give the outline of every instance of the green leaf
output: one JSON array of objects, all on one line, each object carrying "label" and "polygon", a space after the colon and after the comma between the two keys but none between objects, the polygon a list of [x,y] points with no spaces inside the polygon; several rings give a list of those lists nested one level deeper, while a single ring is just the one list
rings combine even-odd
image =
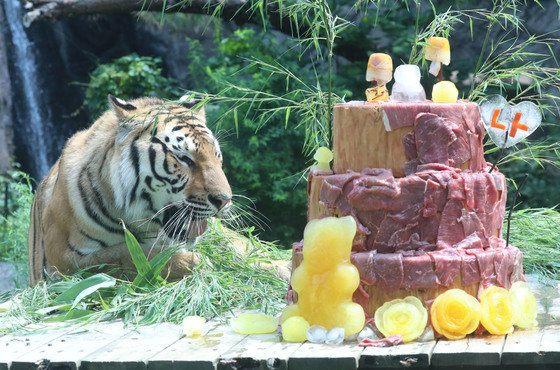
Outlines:
[{"label": "green leaf", "polygon": [[50,313],[58,310],[61,311],[68,311],[73,307],[69,304],[63,304],[61,305],[51,306],[36,310],[35,313],[41,315],[46,315]]},{"label": "green leaf", "polygon": [[125,242],[127,246],[133,262],[137,270],[138,274],[143,276],[145,274],[150,270],[150,266],[148,261],[142,249],[134,235],[123,225],[125,236]]},{"label": "green leaf", "polygon": [[78,309],[74,309],[63,315],[60,315],[48,318],[42,321],[45,322],[59,322],[78,319],[85,319],[96,312],[90,310]]},{"label": "green leaf", "polygon": [[66,291],[52,301],[59,304],[72,302],[72,306],[71,309],[75,307],[82,299],[101,288],[111,287],[115,285],[116,280],[104,274],[97,274],[88,278],[87,278],[76,283]]},{"label": "green leaf", "polygon": [[163,278],[159,275],[173,254],[183,247],[179,245],[170,247],[164,249],[149,262],[150,268],[146,273],[142,275],[138,275],[133,282],[133,286],[137,286],[140,287],[148,285],[154,285],[159,282],[163,282]]}]

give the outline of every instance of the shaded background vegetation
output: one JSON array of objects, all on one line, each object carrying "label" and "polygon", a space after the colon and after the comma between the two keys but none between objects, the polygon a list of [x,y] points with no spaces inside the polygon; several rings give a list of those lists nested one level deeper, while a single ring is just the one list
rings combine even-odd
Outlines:
[{"label": "shaded background vegetation", "polygon": [[[23,61],[9,53],[10,83],[13,90],[13,109],[0,97],[0,110],[7,106],[14,123],[14,167],[26,172],[13,171],[0,180],[0,203],[5,207],[0,230],[0,259],[12,262],[21,287],[25,278],[28,214],[34,181],[24,172],[39,180],[47,169],[36,159],[43,155],[51,165],[56,160],[66,139],[76,131],[90,125],[106,107],[107,93],[127,99],[149,94],[174,99],[192,90],[214,97],[207,105],[208,123],[221,140],[225,159],[224,168],[235,192],[255,201],[251,206],[261,221],[247,218],[247,223],[268,225],[255,232],[249,227],[240,236],[215,220],[197,247],[204,261],[191,276],[175,284],[159,280],[153,285],[120,280],[85,270],[53,285],[40,284],[15,293],[15,303],[6,315],[16,328],[24,321],[118,318],[139,322],[178,321],[186,314],[219,315],[234,307],[271,309],[284,303],[282,299],[287,283],[258,263],[273,259],[287,259],[290,251],[279,251],[276,245],[286,248],[301,238],[306,218],[306,171],[313,162],[311,156],[317,145],[328,144],[329,101],[363,100],[365,65],[370,52],[384,52],[392,55],[395,65],[418,61],[426,35],[449,35],[452,49],[452,64],[444,69],[445,78],[455,82],[463,97],[500,93],[515,101],[533,96],[552,105],[546,116],[547,124],[532,136],[532,143],[508,150],[500,168],[511,180],[518,180],[526,172],[531,174],[517,207],[552,207],[558,204],[558,112],[553,100],[559,98],[560,74],[556,57],[560,52],[557,27],[560,13],[557,1],[451,1],[423,2],[419,8],[415,1],[328,1],[331,13],[327,14],[310,5],[325,4],[322,0],[295,3],[300,16],[310,15],[311,42],[297,40],[271,27],[263,13],[263,23],[240,24],[200,15],[143,13],[139,15],[90,16],[34,26],[25,33],[29,40],[15,34],[13,14],[6,10],[18,0],[5,0],[0,3],[0,36],[11,39],[8,52],[28,42]],[[514,213],[511,242],[525,252],[524,269],[547,279],[559,279],[558,268],[560,213],[549,209],[533,209]],[[32,126],[23,101],[30,98],[19,70],[34,76],[30,84],[39,103],[40,127]],[[241,258],[229,246],[231,236],[250,247],[250,258]],[[423,83],[429,96],[434,80],[423,65]],[[328,63],[330,46],[320,37],[335,33],[332,63]],[[58,305],[71,302],[93,285],[96,294],[83,295],[76,307]],[[494,161],[498,151],[488,142],[487,158]],[[128,245],[133,256],[145,258],[139,248]],[[415,30],[427,32],[415,39]],[[546,35],[541,39],[531,38],[533,34]]]},{"label": "shaded background vegetation", "polygon": [[[144,95],[156,95],[171,99],[177,98],[190,89],[216,95],[232,85],[243,88],[228,90],[229,101],[210,103],[207,109],[209,123],[223,141],[226,173],[235,192],[251,198],[262,222],[268,225],[259,234],[264,240],[278,240],[286,247],[301,238],[306,216],[306,187],[304,170],[312,164],[311,151],[303,149],[310,132],[300,122],[306,118],[286,111],[263,118],[262,111],[281,107],[274,99],[261,104],[256,110],[251,104],[235,105],[231,100],[246,98],[246,90],[286,96],[294,100],[301,99],[284,75],[263,67],[263,63],[284,67],[308,85],[327,84],[327,69],[324,56],[317,57],[315,49],[302,50],[301,45],[283,33],[261,25],[240,25],[220,19],[200,15],[174,14],[164,15],[144,13],[140,16],[96,16],[65,20],[52,25],[39,25],[29,31],[37,46],[36,52],[43,62],[50,63],[54,74],[59,76],[55,88],[51,77],[40,67],[41,83],[51,95],[44,103],[52,108],[50,114],[55,128],[49,154],[50,163],[56,159],[66,138],[78,129],[88,126],[106,107],[106,94],[110,93],[126,99]],[[416,7],[413,1],[380,2],[378,7],[373,3],[354,8],[355,1],[329,1],[333,13],[351,21],[352,25],[341,32],[335,43],[333,62],[333,92],[345,100],[363,100],[365,65],[370,52],[384,52],[392,55],[395,66],[407,62],[414,42]],[[445,77],[456,82],[463,96],[468,95],[486,27],[482,20],[470,24],[465,19],[451,30],[452,63],[444,72]],[[560,192],[555,190],[560,176],[556,167],[546,163],[511,161],[501,167],[508,177],[516,179],[526,172],[531,173],[521,197],[521,207],[554,206],[560,202]],[[550,33],[557,36],[558,7],[555,1],[521,5],[518,14],[530,33]],[[491,1],[439,1],[432,5],[424,2],[419,10],[418,23],[420,29],[430,25],[435,13],[450,9],[491,8]],[[557,116],[548,113],[546,121],[551,123],[534,134],[534,139],[547,138],[550,143],[560,139]],[[16,143],[25,139],[16,135],[15,161],[36,178],[40,175],[33,167],[30,158]],[[510,98],[515,96],[515,80],[501,92]],[[422,80],[429,95],[434,79],[426,74]],[[490,37],[496,40],[507,31],[497,27]],[[66,47],[56,53],[48,48],[61,45]],[[560,49],[559,44],[554,44],[556,54]],[[56,97],[62,88],[68,91]]]}]

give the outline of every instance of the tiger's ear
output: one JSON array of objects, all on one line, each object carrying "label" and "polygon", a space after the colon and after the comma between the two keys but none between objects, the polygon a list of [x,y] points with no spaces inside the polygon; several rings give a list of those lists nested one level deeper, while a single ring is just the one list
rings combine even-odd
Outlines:
[{"label": "tiger's ear", "polygon": [[204,102],[207,100],[201,99],[193,93],[187,93],[182,96],[179,100],[182,106],[191,110],[198,115],[205,116]]},{"label": "tiger's ear", "polygon": [[136,106],[128,102],[114,96],[108,93],[108,99],[111,107],[117,116],[119,120],[126,120],[132,116],[132,112],[138,108]]}]

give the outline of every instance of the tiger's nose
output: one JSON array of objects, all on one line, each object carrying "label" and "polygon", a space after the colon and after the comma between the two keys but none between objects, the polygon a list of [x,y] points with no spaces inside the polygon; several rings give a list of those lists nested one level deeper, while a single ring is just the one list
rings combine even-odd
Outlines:
[{"label": "tiger's nose", "polygon": [[231,200],[231,196],[225,194],[222,194],[218,195],[208,195],[208,199],[211,204],[218,210],[220,210],[226,206]]}]

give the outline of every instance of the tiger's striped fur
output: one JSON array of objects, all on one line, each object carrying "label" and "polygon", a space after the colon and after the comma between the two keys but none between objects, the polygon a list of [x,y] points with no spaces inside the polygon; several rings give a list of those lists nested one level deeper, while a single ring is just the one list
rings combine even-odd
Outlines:
[{"label": "tiger's striped fur", "polygon": [[[103,114],[90,128],[79,132],[69,139],[59,159],[39,185],[32,206],[28,244],[31,285],[44,278],[44,272],[68,273],[87,266],[105,264],[133,268],[128,250],[124,242],[122,222],[136,235],[147,255],[178,241],[189,244],[206,229],[206,219],[213,216],[220,217],[227,213],[231,204],[231,190],[222,168],[222,156],[218,142],[206,125],[203,109],[195,110],[179,105],[172,105],[156,98],[144,98],[127,102],[109,95],[111,109]],[[187,273],[197,258],[185,248],[176,253],[170,261],[167,272],[171,278],[179,278]]]}]

